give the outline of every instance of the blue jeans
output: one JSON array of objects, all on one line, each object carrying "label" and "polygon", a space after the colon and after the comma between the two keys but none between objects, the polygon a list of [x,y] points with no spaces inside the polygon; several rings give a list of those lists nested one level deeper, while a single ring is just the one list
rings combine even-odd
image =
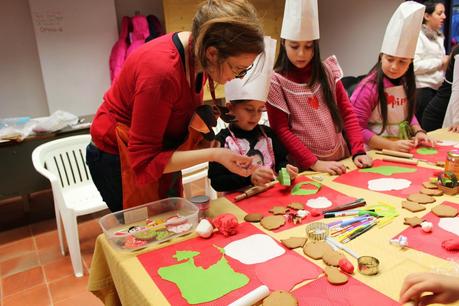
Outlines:
[{"label": "blue jeans", "polygon": [[123,210],[122,199],[122,192],[121,169],[119,155],[109,154],[98,149],[94,144],[90,143],[86,149],[86,164],[88,165],[93,181],[107,205],[112,212]]}]

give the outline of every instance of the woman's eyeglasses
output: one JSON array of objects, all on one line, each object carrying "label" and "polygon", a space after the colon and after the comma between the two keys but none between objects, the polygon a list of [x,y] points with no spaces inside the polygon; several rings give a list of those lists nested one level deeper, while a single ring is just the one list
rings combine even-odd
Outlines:
[{"label": "woman's eyeglasses", "polygon": [[253,66],[253,63],[249,66],[245,68],[244,67],[241,71],[237,72],[236,73],[234,68],[229,61],[227,61],[228,65],[229,66],[231,70],[234,75],[234,77],[240,79],[244,77]]}]

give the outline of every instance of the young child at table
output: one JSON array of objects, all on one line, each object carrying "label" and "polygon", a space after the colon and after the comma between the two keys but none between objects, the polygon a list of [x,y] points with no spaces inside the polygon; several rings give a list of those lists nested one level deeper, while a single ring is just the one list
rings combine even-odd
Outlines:
[{"label": "young child at table", "polygon": [[352,155],[352,159],[357,167],[367,167],[372,164],[371,160],[366,154],[364,147],[361,130],[345,90],[341,82],[342,72],[335,57],[331,57],[322,62],[320,57],[319,44],[318,9],[317,0],[287,0],[285,4],[284,16],[281,33],[282,40],[278,57],[274,68],[275,72],[271,80],[271,86],[268,98],[267,108],[270,125],[279,139],[281,139],[288,152],[288,160],[302,170],[310,169],[337,175],[347,172],[345,165],[339,161]]},{"label": "young child at table", "polygon": [[415,108],[416,87],[413,62],[417,42],[422,23],[425,7],[413,1],[408,1],[402,3],[394,13],[387,27],[378,61],[365,78],[359,83],[350,99],[363,131],[363,136],[366,143],[371,149],[387,149],[404,152],[408,152],[419,144],[431,146],[435,144],[421,128],[414,114]]},{"label": "young child at table", "polygon": [[258,123],[264,110],[271,77],[275,54],[276,40],[265,36],[265,52],[258,57],[249,73],[242,79],[235,79],[225,84],[225,94],[228,108],[235,119],[227,128],[222,130],[216,137],[220,145],[242,155],[252,156],[252,162],[256,167],[251,176],[247,177],[240,176],[229,171],[218,163],[210,162],[208,174],[213,188],[218,191],[229,191],[251,185],[261,186],[273,180],[280,169],[285,166],[292,180],[298,175],[298,168],[287,164],[285,149],[269,127]]},{"label": "young child at table", "polygon": [[[407,276],[404,281],[400,294],[400,304],[408,303],[410,301],[416,301],[416,305],[445,304],[452,303],[459,300],[459,277],[455,276],[442,275],[433,273],[414,273]],[[431,294],[424,295],[427,291]]]}]

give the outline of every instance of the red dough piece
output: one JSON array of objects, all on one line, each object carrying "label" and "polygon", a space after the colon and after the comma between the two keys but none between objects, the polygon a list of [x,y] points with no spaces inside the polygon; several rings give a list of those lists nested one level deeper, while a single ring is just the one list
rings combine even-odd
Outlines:
[{"label": "red dough piece", "polygon": [[450,251],[459,251],[459,239],[450,239],[442,242],[442,247],[447,250]]},{"label": "red dough piece", "polygon": [[342,271],[349,274],[353,274],[354,270],[354,266],[352,264],[348,259],[344,257],[345,258],[340,259],[338,263],[339,266]]},{"label": "red dough piece", "polygon": [[321,215],[321,212],[319,210],[315,209],[311,209],[310,212],[313,217],[316,217]]},{"label": "red dough piece", "polygon": [[222,214],[214,218],[212,222],[214,227],[225,236],[229,236],[237,234],[237,230],[238,224],[237,218],[232,214],[226,213],[227,214]]}]

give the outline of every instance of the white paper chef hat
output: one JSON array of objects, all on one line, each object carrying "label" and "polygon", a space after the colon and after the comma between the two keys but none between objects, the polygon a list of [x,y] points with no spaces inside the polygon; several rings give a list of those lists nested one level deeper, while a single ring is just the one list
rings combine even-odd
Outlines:
[{"label": "white paper chef hat", "polygon": [[414,58],[417,43],[423,19],[425,8],[425,6],[413,1],[406,1],[401,4],[394,13],[389,22],[387,27],[381,49],[381,52],[389,55],[407,58]]},{"label": "white paper chef hat", "polygon": [[285,5],[282,27],[280,37],[284,39],[299,41],[308,41],[320,39],[319,30],[318,0],[286,0]]},{"label": "white paper chef hat", "polygon": [[266,35],[264,39],[265,48],[263,53],[259,54],[255,60],[252,67],[242,79],[233,79],[225,84],[225,93],[226,101],[245,100],[251,100],[266,101],[268,95],[275,57],[276,45],[276,40]]}]

